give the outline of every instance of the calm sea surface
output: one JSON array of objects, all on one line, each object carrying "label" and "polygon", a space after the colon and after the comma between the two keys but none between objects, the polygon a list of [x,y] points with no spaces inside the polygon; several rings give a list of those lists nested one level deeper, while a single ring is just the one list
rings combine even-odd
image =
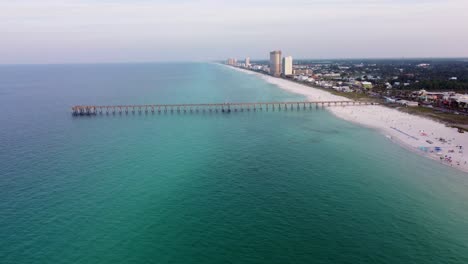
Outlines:
[{"label": "calm sea surface", "polygon": [[109,65],[0,66],[0,263],[11,263],[406,263],[468,263],[468,175],[408,152],[374,131],[340,120],[323,110],[295,112],[251,112],[224,114],[176,114],[87,117],[73,118],[69,108],[76,104],[105,104],[196,103],[251,101],[303,100],[301,96],[287,93],[255,76],[246,75],[221,66],[208,64],[126,64]]}]

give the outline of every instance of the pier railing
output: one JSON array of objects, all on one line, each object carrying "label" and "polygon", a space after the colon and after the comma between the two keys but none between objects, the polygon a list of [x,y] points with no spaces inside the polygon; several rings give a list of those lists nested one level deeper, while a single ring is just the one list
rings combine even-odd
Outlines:
[{"label": "pier railing", "polygon": [[73,106],[71,110],[73,115],[78,116],[105,114],[157,113],[183,113],[206,112],[225,113],[251,111],[261,111],[302,110],[335,106],[345,106],[368,105],[372,105],[377,104],[372,102],[350,101],[303,101],[299,102],[268,102],[246,103],[223,103],[201,104],[160,104],[138,105],[109,105],[105,106],[95,105],[81,105]]}]

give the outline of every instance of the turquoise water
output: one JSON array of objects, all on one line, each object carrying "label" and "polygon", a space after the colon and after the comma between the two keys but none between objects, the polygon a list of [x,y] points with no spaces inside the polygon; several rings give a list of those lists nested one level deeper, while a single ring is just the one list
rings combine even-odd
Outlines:
[{"label": "turquoise water", "polygon": [[78,104],[186,103],[203,102],[301,100],[301,96],[287,93],[255,77],[212,64],[129,64],[111,65],[0,66],[0,144],[0,263],[468,263],[468,179],[467,175],[413,154],[389,142],[377,132],[337,119],[325,111],[206,114],[112,116],[73,118],[68,107]]}]

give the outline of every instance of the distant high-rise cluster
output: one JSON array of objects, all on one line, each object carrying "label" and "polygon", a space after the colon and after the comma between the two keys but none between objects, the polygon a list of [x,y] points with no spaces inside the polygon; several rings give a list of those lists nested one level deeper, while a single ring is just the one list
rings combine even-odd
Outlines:
[{"label": "distant high-rise cluster", "polygon": [[290,56],[282,57],[282,51],[280,50],[270,51],[270,57],[268,65],[262,65],[254,62],[252,65],[250,57],[245,57],[245,60],[239,62],[234,58],[229,58],[226,60],[226,64],[232,66],[261,71],[268,73],[273,76],[278,77],[282,76],[286,77],[290,77],[294,75],[293,62],[293,58]]},{"label": "distant high-rise cluster", "polygon": [[238,61],[234,58],[228,58],[226,64],[233,66],[236,66],[237,62]]},{"label": "distant high-rise cluster", "polygon": [[282,52],[278,50],[279,51],[271,51],[270,54],[270,74],[273,76],[277,76],[277,77],[282,75],[285,76],[291,76],[293,73],[293,60],[291,56],[288,56],[284,58],[282,58]]}]

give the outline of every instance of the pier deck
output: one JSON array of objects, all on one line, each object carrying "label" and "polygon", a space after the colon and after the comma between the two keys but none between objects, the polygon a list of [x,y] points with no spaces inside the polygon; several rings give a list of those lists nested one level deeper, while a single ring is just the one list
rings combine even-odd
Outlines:
[{"label": "pier deck", "polygon": [[299,102],[268,102],[246,103],[223,103],[201,104],[160,104],[138,105],[110,105],[106,106],[94,105],[78,105],[71,108],[73,115],[78,116],[105,114],[118,114],[141,113],[165,113],[169,112],[173,113],[202,112],[219,112],[224,113],[250,111],[265,110],[267,111],[294,110],[321,108],[333,106],[345,106],[368,105],[372,105],[377,104],[372,102],[350,101],[301,101]]}]

